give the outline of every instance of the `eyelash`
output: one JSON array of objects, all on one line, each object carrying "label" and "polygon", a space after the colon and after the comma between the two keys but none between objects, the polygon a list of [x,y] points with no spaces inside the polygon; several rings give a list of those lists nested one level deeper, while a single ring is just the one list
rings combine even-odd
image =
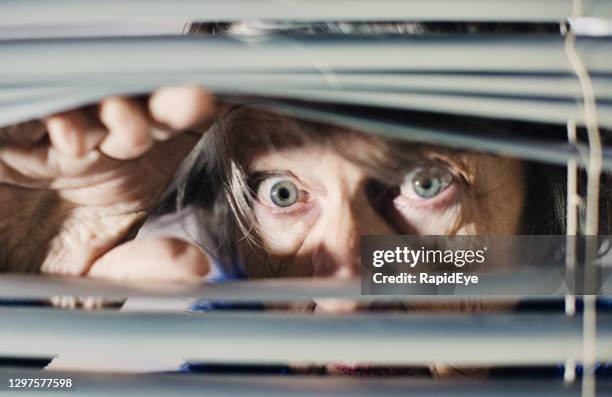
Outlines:
[{"label": "eyelash", "polygon": [[[434,210],[436,210],[446,206],[456,197],[459,187],[457,182],[461,179],[456,173],[452,171],[448,165],[442,164],[431,166],[434,167],[439,167],[448,172],[452,178],[449,184],[437,195],[431,198],[426,198],[414,199],[406,196],[405,194],[399,193],[393,201],[397,208],[400,209],[408,207],[411,208],[428,207]],[[410,189],[414,189],[411,185]]]},{"label": "eyelash", "polygon": [[427,199],[412,199],[401,193],[394,199],[394,204],[396,204],[399,209],[407,207],[414,208],[428,207],[435,210],[444,207],[450,203],[456,195],[458,189],[454,180],[437,196]]}]

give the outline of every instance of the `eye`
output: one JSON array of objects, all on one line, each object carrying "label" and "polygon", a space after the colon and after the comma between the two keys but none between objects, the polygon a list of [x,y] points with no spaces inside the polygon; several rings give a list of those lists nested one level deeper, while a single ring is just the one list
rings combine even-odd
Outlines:
[{"label": "eye", "polygon": [[257,195],[260,201],[269,205],[283,208],[292,206],[301,201],[304,201],[305,192],[300,189],[292,180],[285,177],[273,177],[262,180],[257,189]]},{"label": "eye", "polygon": [[431,166],[429,167],[420,167],[415,169],[406,176],[405,181],[401,188],[401,193],[409,197],[423,199],[430,199],[438,195],[442,192],[453,182],[454,178],[453,174],[447,169],[441,166]]},{"label": "eye", "polygon": [[286,180],[284,181],[280,181],[274,184],[270,191],[270,198],[272,202],[276,205],[280,207],[286,207],[290,206],[294,204],[298,201],[299,195],[299,190],[295,184],[290,181]]}]

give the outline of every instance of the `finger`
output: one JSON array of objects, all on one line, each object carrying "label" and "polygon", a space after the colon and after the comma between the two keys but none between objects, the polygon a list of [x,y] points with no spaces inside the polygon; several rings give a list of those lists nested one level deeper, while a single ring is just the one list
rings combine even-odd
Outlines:
[{"label": "finger", "polygon": [[174,238],[151,237],[146,239],[130,241],[119,246],[109,252],[95,262],[87,275],[94,277],[123,280],[127,279],[134,280],[142,280],[166,282],[199,282],[209,271],[210,263],[206,254],[198,247],[190,243]]},{"label": "finger", "polygon": [[109,133],[100,146],[100,151],[110,157],[121,160],[125,160],[137,158],[149,150],[152,146],[154,142],[151,132],[150,122],[145,111],[136,101],[120,97],[112,97],[104,99],[100,105],[99,116],[101,121],[108,130]]},{"label": "finger", "polygon": [[[65,156],[52,146],[48,145],[38,145],[30,146],[5,144],[0,146],[0,182],[17,186],[37,189],[72,189],[90,186],[106,182],[114,176],[111,171],[120,166],[119,162],[103,155],[97,151],[90,151],[82,157]],[[87,193],[82,189],[83,194]]]},{"label": "finger", "polygon": [[39,120],[34,120],[18,124],[0,128],[0,141],[4,141],[12,143],[23,144],[32,144],[37,142],[45,136],[46,132],[45,126],[43,122]]},{"label": "finger", "polygon": [[214,114],[203,120],[191,127],[190,126],[190,131],[196,132],[200,134],[205,132],[214,124],[215,120],[221,119],[236,105],[225,104],[227,103],[215,102]]},{"label": "finger", "polygon": [[182,86],[180,87],[165,87],[158,90],[153,93],[149,101],[149,111],[153,120],[164,125],[168,126],[170,130],[177,131],[182,131],[194,126],[213,115],[215,111],[214,97],[204,89],[196,86]]},{"label": "finger", "polygon": [[[48,188],[50,183],[59,175],[61,168],[58,160],[63,157],[57,155],[55,149],[48,145],[41,145],[27,146],[15,144],[5,144],[0,146],[0,183],[30,188]],[[73,158],[65,156],[62,159],[75,161]]]},{"label": "finger", "polygon": [[113,299],[97,297],[84,297],[62,296],[53,296],[50,301],[52,306],[67,309],[73,309],[82,308],[86,310],[98,310],[107,307],[116,307],[125,300],[121,299]]},{"label": "finger", "polygon": [[51,116],[46,121],[46,125],[52,146],[61,153],[74,157],[82,157],[88,152],[96,148],[103,140],[107,134],[107,130],[102,127],[99,123],[86,115],[84,111],[80,110],[75,110]]},{"label": "finger", "polygon": [[51,299],[51,304],[55,307],[57,307],[65,309],[76,309],[77,305],[77,299],[76,297],[68,296],[53,296]]},{"label": "finger", "polygon": [[360,304],[357,301],[345,299],[315,299],[316,304],[315,311],[316,312],[335,313],[333,314],[342,313],[348,313],[355,312]]}]

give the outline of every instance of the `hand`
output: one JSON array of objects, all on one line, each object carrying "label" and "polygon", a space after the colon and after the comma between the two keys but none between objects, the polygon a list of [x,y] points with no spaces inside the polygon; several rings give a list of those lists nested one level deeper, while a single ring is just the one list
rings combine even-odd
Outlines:
[{"label": "hand", "polygon": [[[29,271],[78,275],[88,274],[95,262],[108,263],[111,252],[157,203],[159,197],[181,161],[200,138],[192,128],[199,127],[200,134],[215,112],[214,99],[204,90],[193,86],[158,89],[146,101],[119,97],[106,98],[98,105],[53,115],[44,120],[32,122],[0,130],[0,270]],[[184,254],[186,249],[197,250],[180,241],[162,239],[156,247],[169,254]],[[97,266],[96,274],[103,275],[105,266]],[[127,252],[129,245],[118,248],[114,256],[121,251]],[[189,271],[206,272],[206,265]],[[130,265],[125,260],[121,266]]]}]

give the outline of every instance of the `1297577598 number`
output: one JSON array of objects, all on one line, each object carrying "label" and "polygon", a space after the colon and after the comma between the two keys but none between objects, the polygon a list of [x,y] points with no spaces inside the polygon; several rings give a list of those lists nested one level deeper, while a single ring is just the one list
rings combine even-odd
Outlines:
[{"label": "1297577598 number", "polygon": [[68,378],[8,378],[8,388],[11,389],[69,389],[73,387],[72,379]]}]

